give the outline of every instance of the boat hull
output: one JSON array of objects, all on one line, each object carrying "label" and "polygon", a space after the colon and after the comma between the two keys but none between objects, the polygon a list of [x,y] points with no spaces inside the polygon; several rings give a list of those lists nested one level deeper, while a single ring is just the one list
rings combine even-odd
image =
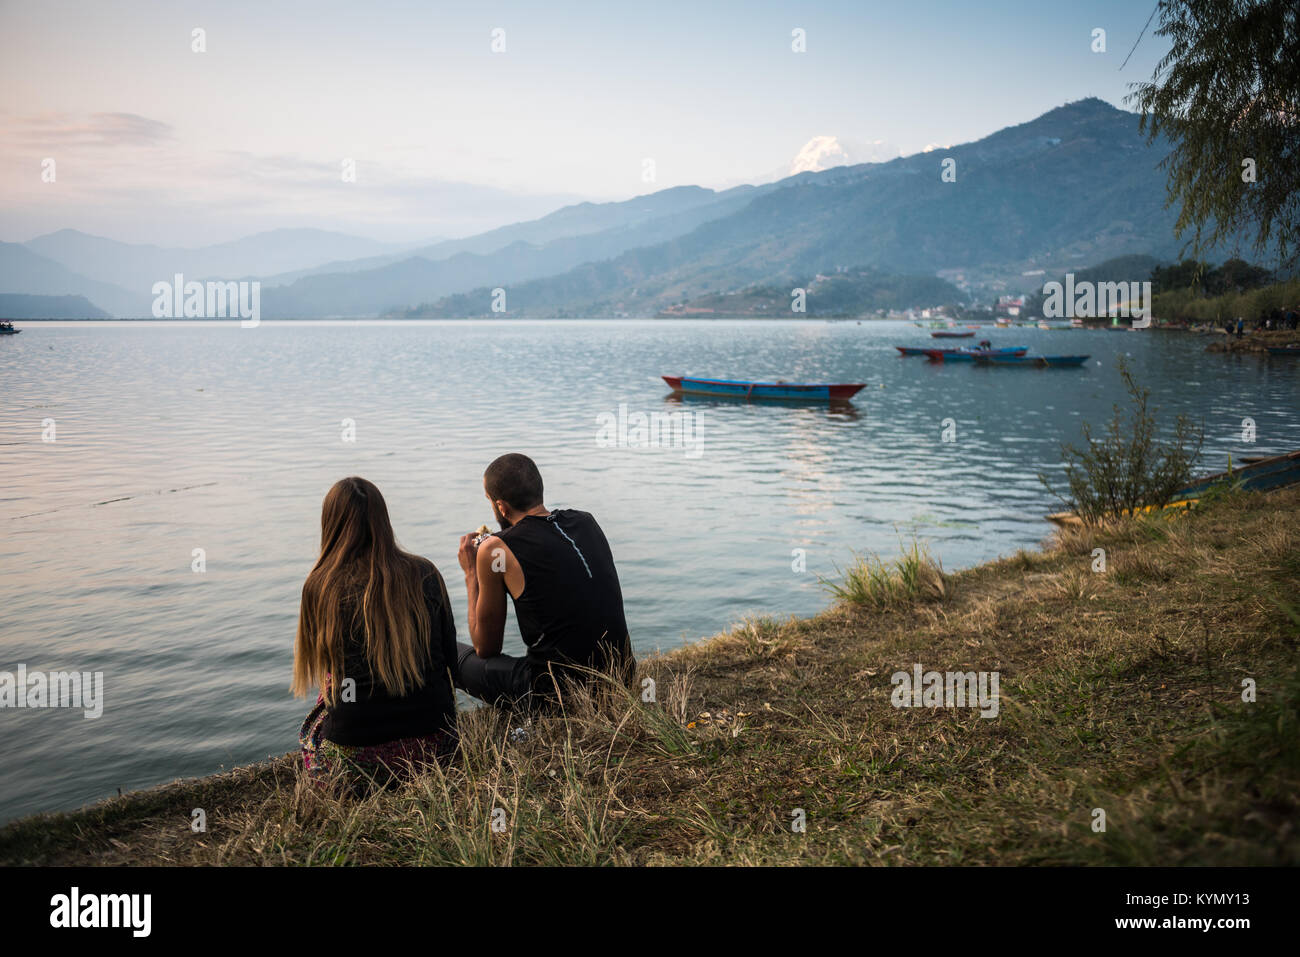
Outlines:
[{"label": "boat hull", "polygon": [[1282,455],[1256,460],[1225,472],[1215,473],[1196,480],[1176,493],[1175,499],[1193,499],[1202,494],[1215,484],[1226,481],[1238,482],[1244,490],[1265,491],[1300,483],[1300,449]]},{"label": "boat hull", "polygon": [[937,331],[931,333],[931,337],[936,338],[967,338],[974,337],[975,331]]},{"label": "boat hull", "polygon": [[951,347],[947,348],[927,347],[908,347],[894,346],[903,356],[924,356],[932,358],[959,355],[971,356],[978,355],[1022,355],[1026,353],[1028,347],[1001,347],[988,350],[973,349],[968,347]]},{"label": "boat hull", "polygon": [[692,394],[754,399],[792,399],[817,400],[848,399],[864,388],[866,384],[764,382],[744,380],[716,380],[688,377],[661,376],[674,391]]},{"label": "boat hull", "polygon": [[1043,368],[1050,367],[1080,367],[1091,357],[1087,355],[1074,355],[1072,356],[981,356],[976,359],[982,364]]},{"label": "boat hull", "polygon": [[987,358],[1004,357],[1012,358],[1022,356],[1028,351],[1026,346],[1017,348],[986,350],[964,349],[936,349],[926,350],[924,354],[928,356],[932,361],[945,362],[973,362],[979,359]]}]

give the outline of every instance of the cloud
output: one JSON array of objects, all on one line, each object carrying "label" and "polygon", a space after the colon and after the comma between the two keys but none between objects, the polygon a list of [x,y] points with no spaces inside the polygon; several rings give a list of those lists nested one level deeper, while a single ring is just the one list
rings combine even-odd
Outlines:
[{"label": "cloud", "polygon": [[[544,214],[579,198],[568,194],[538,194],[429,176],[433,158],[406,156],[402,151],[352,157],[203,149],[186,145],[170,124],[132,113],[65,114],[61,113],[17,114],[0,111],[0,135],[7,147],[0,159],[0,208],[5,209],[9,239],[71,227],[133,241],[192,244],[218,236],[229,238],[279,226],[359,227],[391,237],[465,234]],[[342,160],[355,159],[356,182],[343,181]],[[46,157],[55,160],[57,176],[48,183],[42,176]]]},{"label": "cloud", "polygon": [[174,129],[170,124],[131,113],[114,112],[83,115],[57,113],[44,113],[21,116],[0,112],[0,136],[12,148],[50,151],[56,149],[114,147],[147,147],[165,143],[174,138]]}]

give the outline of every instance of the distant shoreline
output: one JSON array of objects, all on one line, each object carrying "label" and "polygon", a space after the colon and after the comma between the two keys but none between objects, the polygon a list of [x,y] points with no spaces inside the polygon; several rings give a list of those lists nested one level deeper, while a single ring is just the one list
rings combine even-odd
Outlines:
[{"label": "distant shoreline", "polygon": [[[710,322],[720,321],[827,322],[857,323],[870,322],[899,322],[918,325],[923,328],[941,328],[950,325],[996,329],[1036,328],[1039,321],[1051,323],[1054,330],[1111,328],[1110,319],[1090,320],[1086,326],[1072,327],[1057,319],[1022,319],[1001,326],[989,319],[920,319],[903,316],[735,315],[571,316],[553,317],[496,315],[491,316],[435,317],[415,317],[405,318],[378,316],[344,317],[262,318],[258,324],[317,323],[370,323],[390,325],[465,322],[612,322],[635,321]],[[234,318],[117,317],[103,318],[65,318],[44,317],[8,319],[2,321],[26,324],[35,323],[155,323],[177,325],[238,325],[245,320]],[[1164,331],[1183,331],[1188,328],[1176,320],[1157,320],[1150,328]]]}]

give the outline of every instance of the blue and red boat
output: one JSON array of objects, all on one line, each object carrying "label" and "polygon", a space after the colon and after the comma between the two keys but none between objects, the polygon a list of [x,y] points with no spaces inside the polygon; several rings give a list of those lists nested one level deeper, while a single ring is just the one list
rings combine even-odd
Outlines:
[{"label": "blue and red boat", "polygon": [[936,354],[966,354],[970,355],[983,354],[999,354],[1022,355],[1027,351],[1027,347],[1003,347],[984,349],[965,347],[938,348],[930,347],[910,347],[894,346],[904,356],[923,356],[932,357]]},{"label": "blue and red boat", "polygon": [[972,362],[982,358],[995,357],[1008,357],[1012,358],[1024,356],[1027,351],[1027,347],[1008,347],[996,349],[933,349],[925,350],[923,354],[927,356],[931,361],[944,362]]},{"label": "blue and red boat", "polygon": [[759,399],[847,400],[863,388],[866,384],[769,382],[746,380],[720,380],[681,376],[666,376],[662,379],[676,392],[736,398]]},{"label": "blue and red boat", "polygon": [[982,364],[1004,366],[1039,367],[1081,367],[1091,357],[1087,355],[1029,356],[1028,355],[1008,356],[988,355],[976,357],[976,361]]}]

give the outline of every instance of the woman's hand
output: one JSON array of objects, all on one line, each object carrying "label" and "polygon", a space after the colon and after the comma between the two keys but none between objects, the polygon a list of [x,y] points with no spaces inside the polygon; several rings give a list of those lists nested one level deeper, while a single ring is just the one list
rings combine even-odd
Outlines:
[{"label": "woman's hand", "polygon": [[459,541],[458,558],[459,563],[467,578],[476,576],[476,558],[478,547],[475,542],[476,534],[470,533],[462,536]]}]

